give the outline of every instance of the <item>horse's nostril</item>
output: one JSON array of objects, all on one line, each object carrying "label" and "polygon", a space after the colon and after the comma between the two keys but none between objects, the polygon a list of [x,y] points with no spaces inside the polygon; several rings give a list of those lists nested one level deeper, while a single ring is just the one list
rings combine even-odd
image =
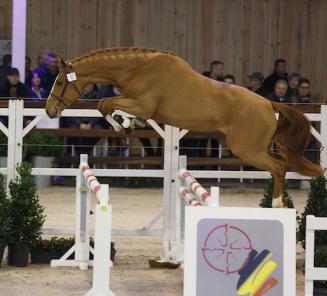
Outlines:
[{"label": "horse's nostril", "polygon": [[49,113],[49,112],[46,108],[46,113],[49,118],[53,118],[53,115]]}]

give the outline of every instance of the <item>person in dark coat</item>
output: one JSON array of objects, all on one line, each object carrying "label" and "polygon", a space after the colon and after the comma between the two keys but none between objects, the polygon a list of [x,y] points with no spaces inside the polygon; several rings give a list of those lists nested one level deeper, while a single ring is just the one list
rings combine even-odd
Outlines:
[{"label": "person in dark coat", "polygon": [[265,91],[266,94],[272,93],[274,91],[275,85],[277,81],[282,80],[288,81],[288,75],[286,71],[287,63],[285,59],[276,59],[274,65],[274,72],[265,79],[263,84]]},{"label": "person in dark coat", "polygon": [[212,61],[210,65],[210,70],[208,71],[203,72],[202,75],[203,75],[214,80],[221,81],[223,81],[224,77],[224,66],[223,62],[216,60],[214,61]]},{"label": "person in dark coat", "polygon": [[2,60],[2,64],[0,67],[0,89],[6,84],[7,80],[7,74],[11,67],[12,57],[10,54],[7,54],[3,56]]},{"label": "person in dark coat", "polygon": [[278,80],[275,85],[274,90],[274,91],[267,95],[266,98],[271,101],[282,103],[291,103],[291,101],[287,94],[288,94],[288,82],[285,80]]},{"label": "person in dark coat", "polygon": [[5,84],[1,87],[0,92],[0,96],[3,97],[13,97],[28,98],[30,97],[30,93],[29,89],[24,83],[20,82],[20,78],[19,71],[17,68],[10,68],[8,72],[7,73],[7,77]]},{"label": "person in dark coat", "polygon": [[59,72],[59,70],[57,64],[57,55],[53,53],[48,53],[46,56],[45,62],[43,66],[36,68],[35,68],[33,72],[37,73],[41,78],[42,82],[42,86],[45,90],[46,92],[46,96],[48,96]]},{"label": "person in dark coat", "polygon": [[253,92],[259,95],[264,97],[265,95],[265,93],[263,85],[264,77],[262,73],[260,72],[253,72],[252,74],[248,75],[249,81],[248,89]]},{"label": "person in dark coat", "polygon": [[[186,138],[181,140],[181,148],[183,148],[182,152],[188,156],[196,156],[203,157],[206,153],[205,149],[208,144],[208,139],[190,139]],[[214,80],[224,82],[224,63],[218,60],[213,60],[210,65],[210,71],[206,71],[201,74]],[[219,143],[217,139],[211,139],[211,157],[218,157],[218,153]],[[194,147],[198,147],[200,149],[192,149]],[[192,147],[188,150],[187,147]]]}]

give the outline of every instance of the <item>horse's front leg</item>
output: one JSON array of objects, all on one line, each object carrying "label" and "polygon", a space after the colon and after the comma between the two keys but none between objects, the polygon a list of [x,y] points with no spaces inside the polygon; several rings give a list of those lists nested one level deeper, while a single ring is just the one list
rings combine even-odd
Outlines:
[{"label": "horse's front leg", "polygon": [[141,107],[138,105],[137,100],[129,98],[123,97],[116,97],[112,98],[105,98],[100,101],[98,105],[98,109],[100,112],[113,127],[116,132],[119,132],[122,128],[121,123],[125,129],[129,127],[129,119],[117,114],[113,116],[114,110],[120,110],[128,113],[135,116],[144,118],[145,115]]}]

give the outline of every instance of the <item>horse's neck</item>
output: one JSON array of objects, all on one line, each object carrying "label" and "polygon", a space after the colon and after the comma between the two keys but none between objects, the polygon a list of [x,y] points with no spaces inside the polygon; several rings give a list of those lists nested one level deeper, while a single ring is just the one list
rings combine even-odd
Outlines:
[{"label": "horse's neck", "polygon": [[72,62],[74,69],[87,81],[97,83],[108,83],[118,85],[123,81],[126,80],[126,76],[132,76],[135,69],[157,53],[152,51],[132,49],[130,50],[124,49],[122,50],[105,50],[97,51],[82,57]]}]

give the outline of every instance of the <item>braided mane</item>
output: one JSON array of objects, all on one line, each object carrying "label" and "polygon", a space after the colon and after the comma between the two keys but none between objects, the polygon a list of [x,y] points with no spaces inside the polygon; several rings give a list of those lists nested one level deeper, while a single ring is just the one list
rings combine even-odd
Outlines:
[{"label": "braided mane", "polygon": [[127,47],[118,47],[116,48],[110,48],[100,49],[90,52],[79,57],[75,58],[70,61],[71,63],[76,62],[78,62],[87,58],[101,54],[107,53],[112,54],[120,54],[130,52],[137,54],[138,53],[148,54],[151,53],[161,53],[169,55],[173,55],[176,56],[175,54],[167,51],[157,49],[147,48]]}]

